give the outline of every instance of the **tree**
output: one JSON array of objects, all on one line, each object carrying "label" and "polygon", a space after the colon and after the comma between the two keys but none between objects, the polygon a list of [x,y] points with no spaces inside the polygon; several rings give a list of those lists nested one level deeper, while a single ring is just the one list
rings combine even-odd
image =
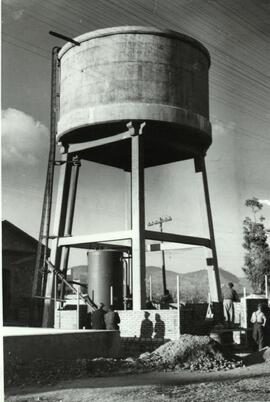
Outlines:
[{"label": "tree", "polygon": [[262,208],[263,206],[256,197],[246,200],[245,205],[250,208],[251,208],[253,216],[253,221],[250,217],[246,217],[243,222],[243,227],[244,241],[243,246],[246,251],[244,258],[244,267],[242,268],[248,279],[255,293],[256,292],[263,293],[265,290],[265,275],[270,275],[270,249],[267,240],[267,236],[263,221],[266,219],[262,216],[258,217],[258,213]]}]

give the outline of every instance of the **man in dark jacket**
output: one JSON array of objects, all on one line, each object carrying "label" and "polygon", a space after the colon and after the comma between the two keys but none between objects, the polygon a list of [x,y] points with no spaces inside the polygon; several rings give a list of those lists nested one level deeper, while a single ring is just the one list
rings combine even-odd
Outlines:
[{"label": "man in dark jacket", "polygon": [[165,335],[165,325],[164,321],[161,320],[160,314],[156,313],[155,316],[155,320],[156,320],[154,328],[154,332],[155,332],[154,338],[161,339],[163,340]]},{"label": "man in dark jacket", "polygon": [[141,322],[141,324],[140,337],[143,338],[149,339],[152,338],[153,330],[153,324],[151,320],[149,319],[150,313],[146,311],[144,314],[145,319]]},{"label": "man in dark jacket", "polygon": [[106,329],[109,330],[119,330],[119,328],[120,318],[118,313],[114,311],[114,309],[113,305],[111,305],[108,310],[104,317]]},{"label": "man in dark jacket", "polygon": [[104,304],[102,303],[100,303],[98,310],[96,310],[92,313],[91,318],[91,328],[94,329],[103,329],[107,328],[105,326],[104,316],[106,312],[103,310]]}]

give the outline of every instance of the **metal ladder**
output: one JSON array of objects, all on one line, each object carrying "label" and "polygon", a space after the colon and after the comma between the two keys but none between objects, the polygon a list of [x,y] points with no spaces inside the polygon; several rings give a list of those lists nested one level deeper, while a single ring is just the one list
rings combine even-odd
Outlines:
[{"label": "metal ladder", "polygon": [[59,62],[58,55],[59,47],[53,47],[52,52],[51,79],[51,105],[50,128],[50,146],[46,180],[43,202],[38,244],[36,258],[33,284],[32,291],[32,297],[39,296],[44,296],[46,285],[47,273],[46,264],[46,260],[48,257],[49,249],[48,247],[50,235],[50,231],[51,213],[53,192],[54,172],[55,160],[56,138],[58,111],[58,100],[59,96],[58,87],[58,78]]}]

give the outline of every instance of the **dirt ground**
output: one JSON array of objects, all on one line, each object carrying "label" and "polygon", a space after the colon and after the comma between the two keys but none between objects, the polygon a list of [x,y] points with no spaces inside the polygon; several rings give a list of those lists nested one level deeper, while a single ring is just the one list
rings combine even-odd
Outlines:
[{"label": "dirt ground", "polygon": [[242,401],[270,401],[270,363],[265,362],[251,366],[227,371],[206,373],[183,371],[176,373],[162,372],[153,372],[144,374],[91,378],[58,383],[51,387],[10,388],[6,392],[5,402],[35,402],[39,401],[46,402],[123,402],[178,401],[188,402],[225,401],[235,402]]}]

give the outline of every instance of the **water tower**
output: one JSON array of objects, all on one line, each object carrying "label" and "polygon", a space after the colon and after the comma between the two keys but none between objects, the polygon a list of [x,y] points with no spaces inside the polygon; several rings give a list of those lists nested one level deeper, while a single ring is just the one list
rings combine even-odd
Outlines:
[{"label": "water tower", "polygon": [[[70,247],[88,248],[104,242],[125,241],[129,239],[131,243],[132,264],[133,310],[144,308],[145,300],[145,240],[151,240],[203,246],[213,251],[211,257],[207,261],[212,301],[220,301],[221,295],[216,251],[204,157],[211,143],[211,125],[209,121],[209,94],[208,73],[210,65],[210,57],[206,48],[196,40],[176,32],[151,28],[126,26],[99,30],[76,37],[77,46],[71,43],[66,44],[60,51],[58,55],[60,67],[60,103],[57,138],[62,153],[55,218],[54,235],[51,250],[51,262],[65,271]],[[151,167],[188,159],[194,159],[196,173],[202,173],[209,228],[209,239],[170,233],[145,230],[144,191],[144,169]],[[86,160],[122,169],[131,176],[131,228],[123,231],[75,236],[71,232],[73,215],[72,208],[68,207],[68,198],[74,209],[79,168],[78,160]],[[46,296],[50,297],[52,293],[53,276],[48,275]],[[49,323],[49,302],[45,300],[43,323]]]}]

